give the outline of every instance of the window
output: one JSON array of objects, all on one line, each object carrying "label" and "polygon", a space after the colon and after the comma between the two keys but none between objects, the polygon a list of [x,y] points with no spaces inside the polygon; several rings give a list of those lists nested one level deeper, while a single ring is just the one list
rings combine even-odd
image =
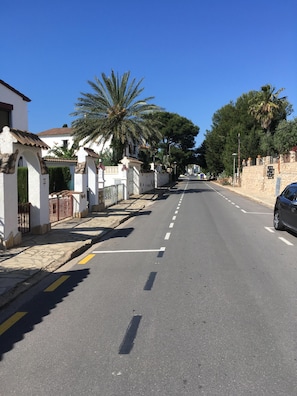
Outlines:
[{"label": "window", "polygon": [[69,148],[68,147],[68,140],[63,140],[63,146],[61,146],[65,149]]},{"label": "window", "polygon": [[4,126],[8,126],[11,127],[11,113],[13,109],[13,107],[12,105],[0,102],[0,128],[1,132]]},{"label": "window", "polygon": [[289,186],[284,192],[284,197],[291,201],[295,200],[296,199],[297,191],[297,187],[293,186]]}]

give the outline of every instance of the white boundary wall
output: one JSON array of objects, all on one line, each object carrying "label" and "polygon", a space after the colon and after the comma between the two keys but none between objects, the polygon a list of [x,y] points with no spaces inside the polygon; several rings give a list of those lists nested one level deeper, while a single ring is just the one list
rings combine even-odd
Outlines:
[{"label": "white boundary wall", "polygon": [[[141,194],[150,191],[154,189],[165,185],[169,183],[170,177],[169,173],[165,172],[159,172],[155,171],[147,172],[140,172],[134,167],[130,169],[133,173],[134,194]],[[124,184],[127,188],[127,170],[124,169],[122,164],[117,166],[106,166],[104,170],[104,187],[120,184]]]}]

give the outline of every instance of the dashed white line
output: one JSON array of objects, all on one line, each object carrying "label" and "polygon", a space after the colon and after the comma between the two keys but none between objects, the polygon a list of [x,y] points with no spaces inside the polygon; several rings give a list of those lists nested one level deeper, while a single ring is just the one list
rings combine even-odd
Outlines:
[{"label": "dashed white line", "polygon": [[175,223],[170,223],[169,228],[173,228],[174,224]]},{"label": "dashed white line", "polygon": [[172,219],[174,222],[176,220],[176,216],[173,216]]},{"label": "dashed white line", "polygon": [[264,227],[268,232],[272,233],[276,232],[275,231],[273,227]]},{"label": "dashed white line", "polygon": [[283,237],[279,237],[280,240],[289,246],[294,246],[293,243],[292,243],[284,238]]},{"label": "dashed white line", "polygon": [[169,240],[171,234],[169,231],[168,234],[167,232],[164,239],[166,240]]}]

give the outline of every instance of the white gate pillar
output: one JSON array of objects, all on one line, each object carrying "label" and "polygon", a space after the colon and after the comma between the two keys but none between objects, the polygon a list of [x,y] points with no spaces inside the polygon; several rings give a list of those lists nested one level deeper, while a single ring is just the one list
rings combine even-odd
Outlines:
[{"label": "white gate pillar", "polygon": [[87,165],[88,188],[88,190],[89,207],[91,211],[98,211],[99,209],[98,204],[99,200],[98,193],[98,174],[97,167],[95,161],[96,160],[92,157],[88,156],[86,159]]},{"label": "white gate pillar", "polygon": [[31,232],[39,234],[47,232],[50,228],[48,198],[49,181],[47,169],[41,155],[41,149],[49,147],[35,135],[27,132],[11,129],[5,126],[0,134],[0,243],[3,247],[10,248],[21,243],[22,235],[18,230],[18,191],[17,168],[18,159],[22,156],[28,165],[28,180],[29,184],[28,188],[29,198],[31,205],[30,217],[31,227]]},{"label": "white gate pillar", "polygon": [[[0,222],[0,245],[6,248],[10,248],[21,243],[22,237],[21,233],[18,230],[18,211],[17,209],[18,205],[17,190],[17,172],[10,173],[3,163],[3,155],[0,154],[0,164],[1,162],[0,171]],[[7,156],[11,161],[13,154],[11,156]],[[15,167],[15,164],[12,165]]]},{"label": "white gate pillar", "polygon": [[87,177],[86,154],[84,148],[81,147],[77,153],[77,165],[75,169],[74,180],[74,193],[78,193],[76,205],[74,209],[74,217],[86,217],[88,213],[87,187],[88,177]]},{"label": "white gate pillar", "polygon": [[39,152],[35,153],[35,156],[28,163],[28,176],[29,174],[28,183],[29,181],[28,190],[29,195],[28,199],[31,204],[31,232],[34,234],[43,234],[48,232],[51,228],[49,220],[49,176],[48,171],[42,158]]}]

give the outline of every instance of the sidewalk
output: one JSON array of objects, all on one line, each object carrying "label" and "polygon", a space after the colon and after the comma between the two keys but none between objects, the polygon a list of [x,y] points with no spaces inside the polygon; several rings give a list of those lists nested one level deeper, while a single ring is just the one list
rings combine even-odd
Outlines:
[{"label": "sidewalk", "polygon": [[43,235],[24,235],[22,245],[5,251],[0,249],[0,308],[8,303],[48,274],[56,270],[70,260],[76,257],[88,249],[92,244],[96,243],[112,230],[132,216],[162,197],[169,189],[169,187],[164,187],[139,196],[134,196],[129,199],[111,207],[102,212],[97,212],[91,213],[87,218],[73,218],[53,224],[50,232]]},{"label": "sidewalk", "polygon": [[267,194],[265,195],[258,192],[257,194],[250,194],[245,191],[242,191],[240,187],[234,187],[230,185],[222,185],[218,183],[215,184],[219,186],[234,192],[245,197],[255,201],[268,207],[273,210],[275,204],[276,198],[276,196],[274,195],[267,196]]}]

